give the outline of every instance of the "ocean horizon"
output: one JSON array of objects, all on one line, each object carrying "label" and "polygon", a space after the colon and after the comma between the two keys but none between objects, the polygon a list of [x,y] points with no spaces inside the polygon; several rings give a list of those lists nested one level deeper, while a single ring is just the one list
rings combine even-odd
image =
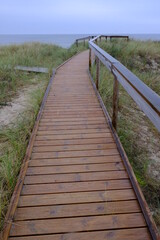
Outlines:
[{"label": "ocean horizon", "polygon": [[[38,42],[42,43],[53,44],[57,45],[61,47],[68,48],[74,43],[77,38],[79,38],[91,35],[99,35],[97,34],[17,34],[13,35],[9,34],[0,34],[0,46],[3,46],[15,44],[17,45],[27,43]],[[127,35],[132,39],[136,40],[149,41],[160,41],[160,34],[121,34],[123,35]],[[115,34],[107,34],[110,35],[117,35]]]}]

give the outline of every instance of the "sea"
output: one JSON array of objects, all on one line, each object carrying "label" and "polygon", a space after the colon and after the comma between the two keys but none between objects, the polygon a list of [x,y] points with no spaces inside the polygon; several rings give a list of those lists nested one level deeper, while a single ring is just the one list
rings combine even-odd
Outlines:
[{"label": "sea", "polygon": [[[42,34],[36,34],[34,35],[30,34],[22,35],[19,34],[15,35],[0,35],[0,46],[10,45],[14,44],[19,45],[19,44],[37,42],[51,44],[57,45],[64,48],[68,48],[74,43],[76,39],[91,35],[95,36],[100,34],[52,34],[48,35]],[[132,39],[146,41],[152,40],[150,41],[160,41],[160,34],[128,34],[128,36]],[[116,35],[114,34],[103,34],[106,35]]]}]

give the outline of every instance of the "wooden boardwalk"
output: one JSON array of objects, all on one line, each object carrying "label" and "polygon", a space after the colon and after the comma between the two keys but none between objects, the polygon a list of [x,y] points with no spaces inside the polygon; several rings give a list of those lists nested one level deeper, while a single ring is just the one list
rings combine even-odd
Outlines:
[{"label": "wooden boardwalk", "polygon": [[33,146],[31,158],[26,174],[11,228],[9,235],[9,240],[43,240],[116,240],[120,239],[125,240],[143,240],[151,239],[144,217],[126,171],[115,142],[91,83],[87,72],[88,64],[88,50],[73,58],[59,69],[57,72],[44,108],[42,117],[40,121],[36,137]]}]

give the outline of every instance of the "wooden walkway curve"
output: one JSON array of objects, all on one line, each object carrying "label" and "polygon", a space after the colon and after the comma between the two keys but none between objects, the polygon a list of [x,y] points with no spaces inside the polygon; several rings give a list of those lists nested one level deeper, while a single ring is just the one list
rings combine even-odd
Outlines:
[{"label": "wooden walkway curve", "polygon": [[122,160],[111,132],[88,75],[88,50],[77,55],[61,67],[57,72],[45,105],[33,146],[31,157],[18,203],[9,235],[9,240],[52,240],[116,240],[120,239],[127,240],[143,240],[151,239],[150,234],[140,207]]}]

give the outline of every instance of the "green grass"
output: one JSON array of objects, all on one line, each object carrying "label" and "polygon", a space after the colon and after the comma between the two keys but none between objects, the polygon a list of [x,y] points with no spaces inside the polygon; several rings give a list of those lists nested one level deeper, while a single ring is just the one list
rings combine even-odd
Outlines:
[{"label": "green grass", "polygon": [[1,88],[0,99],[1,105],[9,103],[16,95],[22,89],[32,86],[40,86],[30,93],[30,103],[28,103],[28,108],[24,112],[19,115],[17,121],[10,125],[4,128],[0,128],[0,220],[0,229],[3,229],[5,215],[15,186],[22,161],[25,155],[26,149],[42,99],[50,77],[50,74],[43,74],[27,73],[13,70],[14,66],[18,65],[47,67],[51,70],[56,67],[75,54],[87,48],[81,44],[78,48],[74,45],[68,49],[64,49],[53,45],[41,44],[38,43],[34,44],[27,44],[15,46],[4,47],[0,48],[0,90]]},{"label": "green grass", "polygon": [[[141,187],[152,212],[158,227],[160,226],[160,193],[159,188],[160,182],[156,177],[152,176],[152,171],[149,170],[154,158],[154,155],[159,151],[160,141],[160,135],[150,122],[139,109],[131,98],[120,85],[119,102],[118,129],[119,137],[125,150],[133,168],[138,181]],[[160,95],[160,78],[159,74],[160,64],[160,42],[150,42],[128,41],[130,42],[114,40],[116,41],[108,42],[103,41],[98,45],[118,60],[134,73],[151,88]],[[112,107],[113,85],[113,76],[102,64],[100,67],[100,78],[99,91],[109,113],[112,117]],[[91,69],[94,80],[96,73],[96,68],[94,64]],[[156,171],[159,165],[155,166]]]}]

